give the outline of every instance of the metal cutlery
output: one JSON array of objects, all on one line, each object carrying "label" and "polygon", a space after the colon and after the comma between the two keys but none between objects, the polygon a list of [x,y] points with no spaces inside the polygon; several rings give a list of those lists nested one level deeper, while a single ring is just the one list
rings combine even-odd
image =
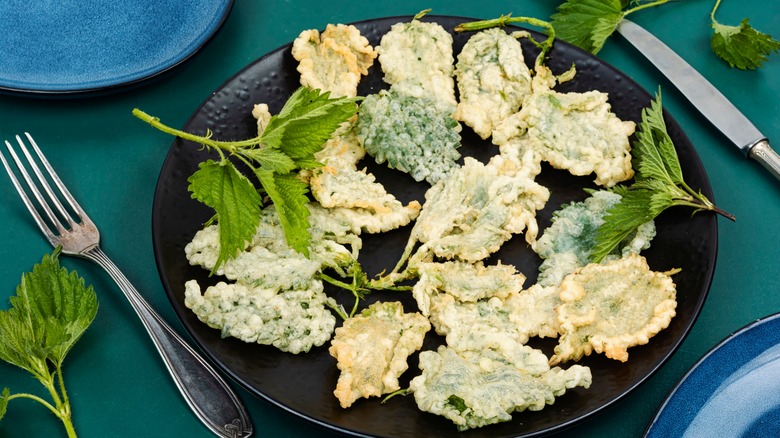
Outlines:
[{"label": "metal cutlery", "polygon": [[780,157],[771,147],[766,137],[719,91],[697,71],[665,44],[645,29],[624,18],[617,28],[618,32],[652,62],[705,117],[742,151],[744,155],[757,161],[780,180]]},{"label": "metal cutlery", "polygon": [[[228,438],[249,437],[252,433],[252,424],[240,400],[219,374],[161,318],[141,296],[123,274],[99,247],[99,231],[62,182],[31,136],[24,133],[38,159],[33,157],[20,136],[16,136],[19,148],[28,162],[26,166],[10,141],[4,142],[20,174],[28,186],[26,191],[1,151],[0,158],[16,189],[44,235],[53,246],[61,246],[63,253],[91,260],[105,269],[118,285],[145,326],[174,381],[189,406],[208,429],[218,436]],[[28,194],[28,190],[37,202],[37,207]],[[48,176],[44,174],[37,162],[42,165]],[[38,181],[26,170],[28,166]],[[49,181],[57,188],[52,187]]]}]

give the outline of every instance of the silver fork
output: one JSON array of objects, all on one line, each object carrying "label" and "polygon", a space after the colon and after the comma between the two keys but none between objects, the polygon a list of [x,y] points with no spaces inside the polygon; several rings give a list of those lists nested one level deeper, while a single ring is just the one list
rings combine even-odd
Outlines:
[{"label": "silver fork", "polygon": [[[252,435],[252,424],[240,400],[217,372],[164,321],[139,294],[118,268],[103,252],[99,246],[99,231],[62,182],[29,133],[25,133],[26,137],[48,175],[48,181],[20,136],[16,136],[17,143],[39,183],[35,182],[10,142],[5,141],[8,151],[40,208],[33,203],[1,151],[0,158],[16,189],[44,235],[53,246],[62,246],[63,253],[88,259],[103,267],[118,285],[142,321],[181,393],[198,418],[217,436],[229,438],[246,437]],[[49,180],[55,184],[59,194],[49,184]],[[65,200],[70,208],[70,212],[61,200]],[[41,186],[46,196],[39,190]]]}]

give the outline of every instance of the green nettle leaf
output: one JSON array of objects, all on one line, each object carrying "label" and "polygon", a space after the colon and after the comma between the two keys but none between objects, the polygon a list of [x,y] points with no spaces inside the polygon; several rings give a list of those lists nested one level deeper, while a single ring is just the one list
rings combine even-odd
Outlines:
[{"label": "green nettle leaf", "polygon": [[551,22],[557,37],[577,46],[594,54],[598,53],[606,40],[615,30],[616,26],[624,16],[623,9],[625,2],[620,0],[568,0],[557,8],[557,12],[551,16]]},{"label": "green nettle leaf", "polygon": [[2,392],[1,394],[0,392],[0,419],[1,421],[7,411],[7,407],[10,395],[10,391],[8,388],[4,388]]},{"label": "green nettle leaf", "polygon": [[291,158],[281,151],[277,149],[268,147],[258,147],[260,148],[249,149],[241,151],[241,155],[257,162],[264,168],[279,173],[289,173],[296,169],[299,166]]},{"label": "green nettle leaf", "polygon": [[9,299],[12,307],[8,310],[0,312],[0,359],[24,369],[37,377],[48,375],[47,361],[59,366],[67,354],[92,321],[97,311],[97,298],[91,287],[86,287],[76,272],[69,273],[66,269],[60,267],[57,259],[58,251],[54,255],[46,255],[40,264],[36,265],[31,272],[24,275],[15,295]]},{"label": "green nettle leaf", "polygon": [[769,35],[758,31],[749,25],[747,17],[741,21],[739,26],[724,25],[712,20],[712,27],[714,32],[711,38],[711,48],[717,56],[727,62],[730,66],[745,70],[758,68],[767,60],[769,55],[780,50],[780,43]]},{"label": "green nettle leaf", "polygon": [[262,140],[266,145],[279,148],[294,161],[311,159],[314,153],[321,150],[323,144],[327,141],[338,126],[357,112],[356,99],[349,98],[337,99],[329,99],[329,92],[322,93],[318,90],[312,90],[301,86],[287,101],[278,115],[272,117],[262,135]]},{"label": "green nettle leaf", "polygon": [[592,250],[590,257],[592,261],[600,261],[614,250],[621,242],[641,225],[654,218],[650,208],[650,203],[653,191],[645,190],[624,190],[619,193],[622,197],[620,201],[607,210],[603,218],[605,223],[596,230],[596,244]]},{"label": "green nettle leaf", "polygon": [[642,116],[632,148],[634,157],[635,181],[631,186],[617,185],[610,190],[621,196],[620,200],[606,211],[603,224],[596,231],[595,244],[590,257],[590,261],[599,262],[612,252],[622,241],[635,232],[639,226],[653,219],[671,206],[685,206],[694,208],[694,212],[705,210],[714,211],[733,220],[733,216],[717,208],[712,202],[699,192],[693,190],[685,183],[677,154],[664,122],[660,89],[655,99],[648,108],[643,109]]},{"label": "green nettle leaf", "polygon": [[297,251],[308,256],[308,247],[311,238],[308,219],[310,212],[306,205],[309,201],[306,195],[308,191],[308,184],[291,174],[276,174],[270,171],[259,169],[255,173],[275,206],[286,236],[288,245]]},{"label": "green nettle leaf", "polygon": [[[296,179],[296,171],[303,169],[312,169],[323,166],[314,156],[341,125],[356,114],[358,98],[330,98],[330,93],[301,87],[294,92],[277,115],[271,117],[264,131],[255,138],[237,141],[222,141],[213,139],[210,132],[205,136],[199,136],[168,127],[155,118],[137,109],[132,110],[135,116],[162,131],[203,145],[219,154],[220,162],[210,160],[201,164],[198,171],[189,178],[191,196],[214,209],[220,237],[220,253],[214,270],[241,251],[254,234],[258,225],[262,199],[258,193],[265,191],[276,206],[288,241],[292,247],[308,255],[309,235],[307,184]],[[228,160],[227,155],[241,161],[258,179],[262,187],[257,188]]]},{"label": "green nettle leaf", "polygon": [[70,273],[59,265],[57,258],[46,255],[40,264],[36,265],[31,273],[25,274],[17,291],[18,296],[24,295],[29,302],[33,318],[43,322],[44,338],[44,348],[47,352],[47,358],[53,362],[61,364],[66,355],[91,323],[97,311],[97,298],[91,287],[86,287],[83,279],[74,271]]},{"label": "green nettle leaf", "polygon": [[59,265],[58,257],[61,251],[58,247],[52,254],[46,254],[41,262],[34,266],[31,272],[24,274],[14,296],[9,299],[11,308],[0,312],[0,359],[30,372],[51,394],[53,405],[39,397],[29,394],[11,394],[7,387],[0,394],[0,420],[5,415],[9,401],[19,397],[31,398],[43,404],[63,422],[69,437],[76,437],[71,418],[71,411],[62,376],[62,364],[66,356],[94,319],[98,308],[97,297],[92,287],[85,286],[84,281],[76,272],[69,272]]},{"label": "green nettle leaf", "polygon": [[189,188],[193,198],[207,205],[215,210],[219,229],[220,250],[215,269],[245,247],[255,233],[259,224],[259,216],[262,203],[262,199],[249,179],[238,171],[233,164],[226,160],[218,162],[208,160],[199,164],[199,169],[188,178]]},{"label": "green nettle leaf", "polygon": [[681,184],[683,180],[682,172],[679,161],[673,142],[668,134],[663,116],[663,109],[661,105],[661,94],[659,89],[657,99],[652,102],[650,107],[642,110],[642,121],[636,134],[637,141],[633,145],[635,158],[636,180],[639,181],[647,179],[659,179],[675,184]]}]

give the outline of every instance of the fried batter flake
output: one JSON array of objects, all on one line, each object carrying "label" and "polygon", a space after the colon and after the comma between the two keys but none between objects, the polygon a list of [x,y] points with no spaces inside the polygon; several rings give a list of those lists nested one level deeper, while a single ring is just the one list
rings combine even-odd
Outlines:
[{"label": "fried batter flake", "polygon": [[[619,194],[604,190],[594,192],[583,201],[566,204],[553,213],[552,223],[532,246],[533,250],[544,260],[539,269],[538,283],[544,286],[558,286],[566,275],[587,264],[595,244],[596,231],[604,222],[603,218],[609,208],[618,203],[621,198]],[[637,231],[626,238],[609,258],[618,258],[631,252],[637,253],[649,247],[656,231],[654,222],[652,220],[638,227]]]},{"label": "fried batter flake", "polygon": [[430,188],[425,195],[426,201],[412,231],[406,251],[410,253],[417,242],[423,243],[409,262],[410,266],[430,259],[434,255],[440,258],[474,262],[484,259],[496,250],[514,234],[525,232],[527,242],[533,242],[538,231],[535,212],[543,208],[549,197],[549,190],[522,174],[511,175],[503,174],[498,166],[485,165],[470,157],[466,157],[462,167],[452,172],[450,176]]},{"label": "fried batter flake", "polygon": [[442,293],[448,293],[461,302],[471,302],[494,297],[505,298],[512,292],[519,292],[525,280],[525,276],[517,272],[514,266],[498,264],[485,266],[481,261],[474,264],[457,261],[450,261],[441,263],[431,262],[420,263],[417,268],[419,278],[413,289],[413,295],[422,314],[428,315],[432,296]]},{"label": "fried batter flake", "polygon": [[524,98],[531,92],[531,74],[525,63],[521,45],[517,39],[498,28],[492,28],[475,34],[467,41],[459,55],[455,71],[460,100],[454,117],[469,126],[483,139],[488,138],[497,125],[520,108]]},{"label": "fried batter flake", "polygon": [[387,191],[382,184],[376,182],[375,176],[364,169],[358,169],[357,164],[365,155],[366,151],[360,144],[354,129],[356,118],[344,124],[314,157],[325,166],[308,172],[304,177],[308,178],[312,195],[322,206],[330,210],[332,214],[350,223],[355,233],[365,232],[372,233],[386,232],[408,224],[416,218],[421,208],[420,202],[412,201],[404,206],[398,199]]},{"label": "fried batter flake", "polygon": [[517,411],[540,410],[570,389],[578,386],[588,388],[592,379],[590,369],[577,364],[565,370],[557,367],[551,368],[546,364],[547,357],[540,351],[516,343],[506,348],[498,350],[464,351],[458,352],[442,345],[437,351],[425,351],[420,354],[420,367],[422,374],[411,380],[410,387],[420,410],[443,416],[452,421],[461,431],[511,420],[511,413]]},{"label": "fried batter flake", "polygon": [[634,346],[646,344],[650,338],[668,326],[676,311],[676,287],[669,274],[651,271],[644,257],[632,253],[623,258],[600,264],[590,264],[565,277],[560,286],[560,297],[563,303],[556,309],[562,333],[549,364],[554,365],[570,360],[577,360],[592,353],[603,353],[609,358],[625,362],[628,358],[627,348]]},{"label": "fried batter flake", "polygon": [[282,290],[254,287],[244,284],[219,282],[213,286],[209,286],[204,293],[195,279],[185,283],[185,297],[184,304],[196,314],[198,318],[212,328],[220,329],[223,337],[234,337],[245,342],[272,345],[283,351],[295,354],[309,351],[312,347],[322,345],[331,338],[335,324],[335,318],[325,306],[336,306],[335,301],[324,293],[322,282],[314,279],[307,288],[300,289]]},{"label": "fried batter flake", "polygon": [[400,389],[398,380],[401,374],[408,369],[407,359],[409,355],[421,348],[425,334],[430,330],[430,324],[424,316],[418,313],[405,313],[400,302],[378,302],[371,305],[360,314],[345,321],[342,327],[337,328],[329,352],[338,362],[337,366],[341,372],[334,394],[339,400],[342,407],[347,408],[361,397],[379,396]]},{"label": "fried batter flake", "polygon": [[370,45],[367,39],[361,35],[358,29],[351,25],[329,24],[321,35],[318,30],[304,30],[293,43],[292,52],[293,57],[300,62],[297,69],[301,74],[301,84],[309,88],[330,91],[332,97],[355,97],[357,93],[357,87],[362,75],[367,75],[370,68],[378,54]]},{"label": "fried batter flake", "polygon": [[500,152],[517,157],[523,156],[527,150],[533,150],[537,160],[549,162],[555,168],[568,170],[571,174],[580,176],[596,173],[595,183],[605,187],[610,187],[633,176],[631,161],[629,137],[635,130],[634,122],[620,120],[611,110],[607,94],[597,91],[561,93],[549,88],[556,80],[545,66],[537,66],[537,75],[533,80],[533,92],[525,99],[521,110],[508,118],[493,131],[493,142],[500,147]]},{"label": "fried batter flake", "polygon": [[535,285],[528,289],[521,291],[513,291],[501,298],[495,297],[474,302],[463,302],[449,294],[443,293],[430,296],[429,318],[437,333],[446,337],[447,345],[459,351],[487,348],[497,348],[504,343],[513,343],[526,344],[531,337],[557,337],[560,329],[554,308],[561,303],[555,288],[545,288]]},{"label": "fried batter flake", "polygon": [[428,98],[435,102],[437,108],[450,114],[454,112],[457,104],[455,96],[454,74],[453,37],[440,24],[432,22],[423,22],[415,19],[410,22],[396,24],[383,36],[377,49],[379,61],[384,73],[384,82],[391,84],[391,89],[403,95],[420,98]]}]

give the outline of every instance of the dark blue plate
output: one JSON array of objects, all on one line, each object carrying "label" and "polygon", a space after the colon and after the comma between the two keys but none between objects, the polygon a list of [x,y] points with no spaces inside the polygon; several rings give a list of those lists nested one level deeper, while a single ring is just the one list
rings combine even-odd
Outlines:
[{"label": "dark blue plate", "polygon": [[645,437],[694,437],[707,436],[730,437],[759,437],[780,436],[780,313],[756,321],[732,334],[715,347],[696,364],[679,383],[664,402],[646,431]]},{"label": "dark blue plate", "polygon": [[51,94],[69,94],[109,90],[122,85],[133,84],[167,71],[191,57],[214,35],[229,14],[234,0],[144,0],[124,1],[96,0],[83,2],[63,1],[49,1],[36,6],[25,0],[1,0],[0,5],[0,90],[18,93]]}]

